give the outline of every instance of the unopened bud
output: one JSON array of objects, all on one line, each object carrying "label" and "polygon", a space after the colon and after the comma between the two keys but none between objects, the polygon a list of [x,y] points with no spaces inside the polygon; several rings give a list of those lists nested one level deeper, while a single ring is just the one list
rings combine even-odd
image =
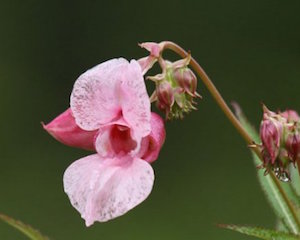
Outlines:
[{"label": "unopened bud", "polygon": [[271,170],[273,171],[276,177],[280,180],[285,182],[290,180],[289,171],[289,167],[290,163],[295,163],[300,156],[300,139],[298,122],[299,118],[298,114],[294,110],[289,110],[282,113],[277,113],[270,111],[265,105],[263,107],[264,112],[260,130],[260,135],[262,143],[261,148],[261,152],[263,159],[263,165],[266,169],[266,173]]},{"label": "unopened bud", "polygon": [[269,156],[267,159],[268,162],[270,160],[273,165],[278,155],[280,144],[281,137],[282,133],[282,124],[279,122],[275,120],[271,119],[266,119],[262,121],[260,129],[260,136],[262,141],[263,149],[267,152]]},{"label": "unopened bud", "polygon": [[300,137],[299,133],[295,132],[297,133],[289,134],[286,141],[286,148],[288,152],[288,155],[293,162],[294,162],[299,158],[300,154]]},{"label": "unopened bud", "polygon": [[174,77],[180,87],[191,96],[194,97],[200,97],[200,95],[196,92],[197,88],[197,78],[193,72],[192,71],[192,70],[187,67],[183,67],[185,68],[180,68],[176,69],[174,73]]},{"label": "unopened bud", "polygon": [[158,101],[157,102],[157,106],[161,111],[165,112],[167,117],[174,103],[174,93],[173,89],[171,85],[168,81],[161,81],[163,82],[158,82],[157,85],[156,92]]},{"label": "unopened bud", "polygon": [[300,118],[297,112],[293,110],[287,110],[283,112],[280,115],[286,119],[287,119],[288,122],[298,122],[300,119]]}]

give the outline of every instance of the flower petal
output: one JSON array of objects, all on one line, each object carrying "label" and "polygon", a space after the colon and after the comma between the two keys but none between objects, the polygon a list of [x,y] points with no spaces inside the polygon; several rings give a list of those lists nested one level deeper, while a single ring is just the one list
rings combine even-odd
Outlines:
[{"label": "flower petal", "polygon": [[100,125],[108,122],[115,118],[119,114],[120,110],[119,88],[120,82],[123,78],[123,73],[129,64],[127,60],[122,58],[117,59],[113,59],[100,64],[82,74],[75,82],[70,101],[71,108],[77,124],[84,130],[96,130]]},{"label": "flower petal", "polygon": [[94,154],[76,161],[68,167],[64,174],[64,188],[70,199],[71,203],[81,214],[82,218],[84,218],[87,226],[92,225],[95,221],[104,222],[120,216],[124,214],[145,200],[151,192],[154,180],[154,173],[152,168],[147,162],[137,158],[129,158],[119,159],[121,158],[108,159],[102,158],[98,155]]},{"label": "flower petal", "polygon": [[156,62],[157,60],[158,59],[152,56],[147,56],[149,57],[144,57],[140,59],[138,59],[138,62],[141,67],[142,71],[142,74],[145,75],[153,66]]},{"label": "flower petal", "polygon": [[145,49],[150,52],[150,55],[156,58],[158,58],[163,50],[165,45],[165,43],[163,42],[159,43],[151,42],[145,42],[138,45],[142,48],[146,48]]},{"label": "flower petal", "polygon": [[83,130],[76,124],[70,108],[58,116],[48,124],[46,125],[43,124],[44,129],[50,134],[57,140],[64,144],[72,147],[76,147],[88,150],[95,150],[94,144],[95,138],[97,131],[87,131]]},{"label": "flower petal", "polygon": [[164,123],[163,119],[157,114],[153,112],[151,114],[151,133],[146,137],[142,140],[140,153],[137,155],[140,157],[150,163],[151,163],[157,159],[160,151],[164,143],[166,135]]},{"label": "flower petal", "polygon": [[134,130],[135,138],[143,137],[149,134],[151,130],[150,120],[151,116],[151,112],[150,107],[151,107],[144,80],[141,68],[137,61],[132,60],[124,73],[123,80],[121,87],[122,93],[122,102],[121,100],[122,108],[122,113],[125,121],[129,124],[130,128]]}]

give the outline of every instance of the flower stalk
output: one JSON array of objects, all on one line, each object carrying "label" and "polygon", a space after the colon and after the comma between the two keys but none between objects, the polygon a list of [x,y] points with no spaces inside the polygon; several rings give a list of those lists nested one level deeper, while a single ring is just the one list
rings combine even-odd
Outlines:
[{"label": "flower stalk", "polygon": [[[190,65],[195,71],[199,76],[204,84],[207,88],[221,109],[229,120],[239,133],[244,139],[249,146],[253,146],[254,142],[251,137],[244,128],[226,103],[218,90],[210,79],[209,77],[197,61],[191,56]],[[270,175],[274,181],[280,193],[285,201],[293,216],[297,228],[293,229],[294,233],[297,234],[300,232],[300,221],[296,213],[296,210],[283,189],[279,181],[276,177],[273,172],[270,172]],[[164,45],[164,49],[168,49],[173,51],[179,55],[183,58],[187,57],[189,54],[182,48],[178,45],[174,43],[169,41],[165,41],[160,45]],[[262,162],[263,160],[259,147],[250,147],[260,159]],[[297,160],[298,170],[300,175],[300,160]]]},{"label": "flower stalk", "polygon": [[[253,144],[253,140],[252,139],[243,127],[230,109],[217,89],[206,73],[196,60],[192,57],[191,56],[190,64],[191,66],[199,76],[219,106],[225,114],[229,120],[249,145]],[[164,48],[172,50],[183,58],[188,56],[188,53],[182,48],[178,45],[172,42],[168,41],[164,42]],[[256,150],[254,149],[255,152],[260,155],[259,149]]]}]

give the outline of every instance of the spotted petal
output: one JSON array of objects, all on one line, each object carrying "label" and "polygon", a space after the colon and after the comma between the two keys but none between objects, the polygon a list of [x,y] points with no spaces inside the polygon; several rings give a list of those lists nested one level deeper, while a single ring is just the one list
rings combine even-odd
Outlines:
[{"label": "spotted petal", "polygon": [[121,89],[122,101],[121,100],[123,117],[132,129],[134,129],[136,134],[135,138],[143,137],[149,134],[151,130],[150,120],[151,116],[150,103],[145,84],[141,68],[137,61],[132,60],[126,71],[124,73],[123,80]]},{"label": "spotted petal", "polygon": [[104,222],[115,218],[124,214],[145,200],[151,192],[154,180],[154,173],[152,168],[147,162],[137,158],[117,158],[111,159],[107,158],[103,158],[96,154],[94,154],[76,161],[67,168],[64,175],[64,188],[70,199],[71,203],[80,213],[85,220],[87,226],[92,225],[95,221]]},{"label": "spotted petal", "polygon": [[119,86],[120,82],[123,78],[123,74],[129,64],[127,60],[122,58],[117,59],[113,59],[100,64],[82,74],[75,82],[70,101],[71,108],[77,124],[84,130],[94,130],[98,129],[100,125],[108,122],[115,118],[120,112]]}]

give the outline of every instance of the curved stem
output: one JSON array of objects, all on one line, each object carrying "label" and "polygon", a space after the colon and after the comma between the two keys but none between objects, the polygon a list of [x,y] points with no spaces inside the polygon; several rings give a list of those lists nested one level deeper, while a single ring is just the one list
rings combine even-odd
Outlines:
[{"label": "curved stem", "polygon": [[[203,82],[206,86],[217,103],[225,114],[229,120],[249,145],[253,144],[254,143],[252,139],[242,126],[239,121],[232,112],[213,83],[205,72],[195,59],[192,56],[191,59],[190,64],[200,77]],[[183,58],[188,56],[188,53],[183,49],[179,46],[172,42],[164,42],[164,47],[165,49],[169,49],[175,52],[181,56]]]},{"label": "curved stem", "polygon": [[[209,77],[203,69],[196,60],[192,56],[190,63],[192,67],[197,73],[217,103],[229,120],[237,130],[247,143],[249,145],[253,145],[254,141],[244,128],[228,106],[219,92]],[[282,196],[286,203],[292,214],[296,224],[300,232],[300,221],[292,204],[285,193],[279,181],[276,177],[273,172],[269,172]],[[182,48],[178,45],[172,42],[166,41],[163,43],[164,49],[169,49],[173,51],[179,55],[183,58],[188,56],[188,53]],[[257,147],[252,149],[263,162],[260,150]]]}]

